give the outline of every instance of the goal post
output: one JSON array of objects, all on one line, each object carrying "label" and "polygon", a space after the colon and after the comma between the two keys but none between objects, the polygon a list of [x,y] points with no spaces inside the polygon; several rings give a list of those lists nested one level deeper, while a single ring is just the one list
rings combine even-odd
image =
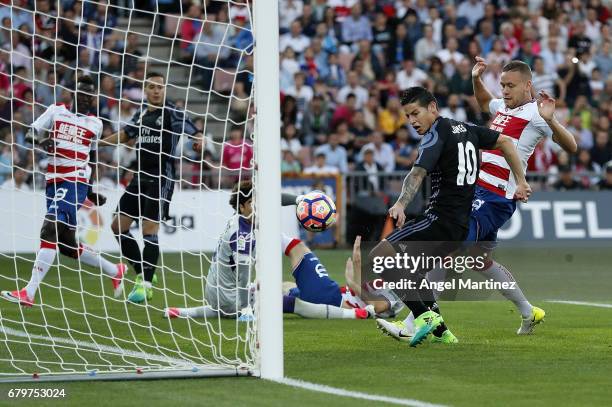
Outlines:
[{"label": "goal post", "polygon": [[[0,37],[11,39],[0,52],[0,90],[7,77],[11,88],[0,93],[0,104],[13,103],[10,120],[0,119],[0,218],[5,220],[0,233],[0,291],[18,291],[28,284],[40,242],[40,229],[47,209],[45,173],[50,156],[23,139],[33,122],[50,104],[70,103],[77,75],[89,74],[97,84],[95,114],[104,124],[103,137],[125,127],[139,107],[147,105],[145,73],[158,72],[164,76],[166,97],[176,105],[163,103],[162,123],[166,114],[178,113],[191,120],[207,138],[206,152],[192,153],[192,143],[182,129],[173,128],[168,133],[181,139],[172,155],[177,157],[176,172],[162,174],[173,182],[174,193],[170,203],[170,220],[162,222],[159,233],[159,259],[152,289],[154,299],[139,304],[126,301],[137,280],[130,259],[124,255],[110,225],[131,177],[147,172],[134,160],[141,142],[150,143],[149,125],[139,122],[135,145],[98,149],[99,169],[92,188],[108,198],[105,206],[97,207],[86,201],[77,214],[77,242],[107,262],[127,264],[123,295],[115,298],[108,273],[101,261],[95,265],[57,253],[33,298],[35,304],[29,308],[0,299],[0,381],[126,380],[248,375],[277,380],[283,377],[282,258],[280,247],[280,123],[278,29],[278,3],[261,0],[221,0],[201,3],[201,17],[182,7],[168,11],[168,1],[146,10],[135,10],[128,1],[84,0],[72,9],[60,8],[70,2],[51,1],[52,8],[26,10],[16,2],[1,6],[0,16],[7,14],[23,24],[0,27]],[[245,292],[254,294],[251,304],[253,319],[238,308],[231,311],[207,298],[207,286],[220,291],[218,280],[208,282],[209,267],[227,265],[212,253],[221,242],[240,248],[240,239],[227,241],[228,220],[236,216],[229,204],[233,182],[253,179],[253,221],[246,229],[255,236],[256,248],[248,258],[249,286],[235,288],[236,299]],[[206,307],[210,312],[173,319],[163,318],[166,307]],[[146,243],[140,222],[130,230],[141,249]],[[181,24],[192,23],[191,38],[184,38]],[[209,52],[200,54],[198,48],[203,46]]]},{"label": "goal post", "polygon": [[257,256],[260,310],[259,323],[260,365],[262,378],[271,379],[281,379],[283,375],[283,328],[282,297],[277,293],[282,292],[282,261],[279,255],[281,224],[280,214],[281,210],[280,198],[281,194],[280,159],[280,114],[278,45],[279,41],[278,2],[257,0],[254,4],[255,60],[255,70],[258,74],[255,79],[256,101],[256,126],[259,139],[257,144],[258,166],[256,189],[256,202],[260,224],[258,241],[266,243],[258,245]]}]

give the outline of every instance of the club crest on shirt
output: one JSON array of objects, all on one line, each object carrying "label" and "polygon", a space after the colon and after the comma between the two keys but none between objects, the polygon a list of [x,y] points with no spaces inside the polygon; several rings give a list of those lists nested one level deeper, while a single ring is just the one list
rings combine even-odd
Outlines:
[{"label": "club crest on shirt", "polygon": [[156,120],[155,124],[157,124],[155,125],[161,127],[162,123],[162,118],[160,115]]}]

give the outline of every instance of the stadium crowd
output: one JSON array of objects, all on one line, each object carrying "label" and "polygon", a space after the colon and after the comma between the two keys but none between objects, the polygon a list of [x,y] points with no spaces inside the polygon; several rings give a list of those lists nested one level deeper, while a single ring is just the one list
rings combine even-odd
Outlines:
[{"label": "stadium crowd", "polygon": [[[473,94],[471,71],[476,56],[483,56],[489,65],[483,81],[495,96],[501,96],[499,81],[502,65],[515,58],[531,65],[535,90],[545,89],[557,99],[556,115],[575,136],[580,150],[570,157],[549,140],[539,144],[528,165],[545,187],[560,189],[612,189],[612,150],[610,122],[612,118],[612,66],[610,5],[600,0],[581,1],[529,0],[454,1],[402,0],[280,0],[280,61],[282,170],[284,174],[297,173],[316,174],[361,171],[377,175],[409,169],[416,157],[419,137],[407,123],[397,96],[400,90],[420,84],[434,92],[444,116],[485,125],[491,117],[481,114]],[[70,101],[76,68],[99,79],[98,112],[105,124],[103,134],[108,135],[130,119],[141,100],[147,50],[139,47],[137,35],[114,29],[124,10],[101,1],[13,0],[10,9],[11,0],[0,0],[0,163],[0,185],[28,188],[35,163],[44,166],[44,154],[36,157],[24,141],[28,126],[50,103]],[[247,49],[251,43],[249,10],[235,1],[183,2],[184,17],[178,27],[181,61],[194,60],[203,67],[239,67],[253,63],[249,57],[238,63],[233,53],[225,51]],[[239,128],[227,131],[226,148],[208,151],[203,169],[240,168],[242,151],[250,157],[252,152]],[[100,151],[101,162],[111,163],[101,175],[116,181],[115,167],[130,168],[130,149],[106,149]],[[249,95],[252,76],[240,74],[233,95]],[[205,89],[211,87],[211,70],[201,69],[197,83]],[[177,13],[177,2],[160,2],[160,11]],[[197,126],[204,127],[204,117],[194,117]],[[228,40],[224,37],[228,22],[232,30]],[[381,188],[375,176],[369,188]],[[147,0],[135,4],[147,9]],[[222,42],[230,47],[210,47]],[[167,35],[162,22],[159,33]]]}]

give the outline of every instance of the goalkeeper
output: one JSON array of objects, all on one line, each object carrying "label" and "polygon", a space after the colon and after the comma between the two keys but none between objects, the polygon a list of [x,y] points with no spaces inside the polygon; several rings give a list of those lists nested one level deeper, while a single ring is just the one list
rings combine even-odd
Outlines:
[{"label": "goalkeeper", "polygon": [[[117,133],[102,139],[100,145],[116,145],[121,142],[137,146],[137,172],[120,199],[111,227],[120,245],[121,255],[129,260],[137,274],[134,287],[127,299],[134,304],[152,300],[152,283],[160,252],[158,238],[160,222],[168,219],[170,202],[172,198],[176,177],[175,162],[177,158],[177,147],[182,134],[187,134],[195,139],[193,149],[198,152],[202,152],[204,140],[201,133],[184,113],[165,99],[165,77],[159,73],[151,72],[146,75],[144,91],[146,96],[146,105],[141,107],[125,127]],[[139,222],[142,228],[144,247],[142,253],[136,240],[130,232],[130,227],[135,222]]]}]

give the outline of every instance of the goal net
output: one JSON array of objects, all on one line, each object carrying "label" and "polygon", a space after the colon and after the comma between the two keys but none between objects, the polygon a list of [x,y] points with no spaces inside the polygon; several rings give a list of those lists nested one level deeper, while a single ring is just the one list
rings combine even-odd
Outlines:
[{"label": "goal net", "polygon": [[[93,265],[83,257],[72,258],[57,252],[29,307],[0,299],[0,380],[120,378],[258,374],[261,368],[260,341],[259,283],[254,252],[240,263],[248,268],[248,287],[235,274],[236,298],[248,291],[248,307],[229,312],[207,299],[206,290],[222,290],[219,280],[207,281],[210,267],[235,267],[233,256],[228,262],[213,254],[219,244],[244,250],[244,237],[227,239],[227,224],[236,213],[229,203],[234,183],[253,180],[254,214],[239,221],[247,232],[259,236],[260,179],[276,175],[262,172],[256,130],[253,7],[248,0],[204,1],[181,7],[181,2],[159,2],[152,8],[149,1],[41,1],[5,1],[0,6],[2,48],[0,52],[0,253],[0,290],[16,293],[30,283],[41,241],[41,227],[49,206],[62,197],[49,194],[45,175],[57,162],[58,149],[50,154],[28,138],[32,123],[51,105],[62,104],[73,109],[77,78],[88,74],[97,85],[91,114],[102,120],[102,137],[108,137],[132,125],[137,134],[125,143],[97,148],[97,169],[91,180],[93,190],[108,199],[102,207],[85,200],[76,213],[76,251],[85,250],[95,259],[104,258]],[[153,153],[175,161],[173,172],[161,172],[156,193],[138,189],[133,193],[139,214],[130,231],[142,251],[156,244],[160,252],[151,290],[153,296],[139,303],[127,300],[138,279],[133,258],[128,258],[111,226],[121,197],[128,192],[130,183],[150,170],[143,169]],[[159,150],[151,149],[153,129],[142,117],[151,104],[146,91],[147,75],[153,71],[164,77],[163,112],[156,124],[163,126]],[[162,205],[169,202],[169,218],[160,224],[157,242],[143,239],[147,209],[141,196],[149,194]],[[106,263],[127,265],[122,293],[117,297]],[[164,308],[206,307],[206,314],[196,317],[164,318]],[[192,123],[206,138],[206,148],[196,151],[187,130]],[[76,136],[55,120],[48,136]],[[170,154],[162,146],[169,138],[177,141]],[[179,117],[179,124],[166,125],[167,116]],[[55,227],[56,238],[61,241],[59,223],[67,221],[58,218]],[[144,253],[140,268],[148,267]]]}]

